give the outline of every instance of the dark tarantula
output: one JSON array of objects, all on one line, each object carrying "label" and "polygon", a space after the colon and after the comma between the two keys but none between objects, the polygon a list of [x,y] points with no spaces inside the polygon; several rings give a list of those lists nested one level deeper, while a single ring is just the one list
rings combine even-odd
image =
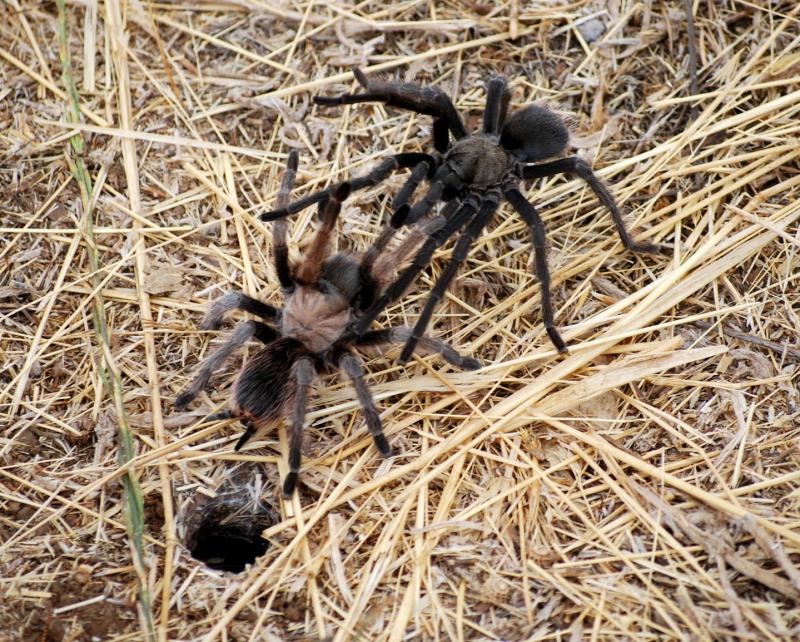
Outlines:
[{"label": "dark tarantula", "polygon": [[[204,361],[194,381],[175,401],[176,409],[183,409],[206,387],[212,374],[237,349],[254,337],[266,345],[248,360],[235,381],[229,409],[213,419],[237,417],[246,429],[234,448],[238,451],[251,437],[272,427],[287,413],[291,416],[289,459],[290,471],[283,484],[283,495],[289,497],[296,486],[301,459],[302,437],[309,388],[316,373],[337,366],[351,379],[364,413],[367,426],[381,455],[388,458],[393,452],[383,432],[377,408],[363,377],[362,362],[351,349],[405,341],[412,335],[409,327],[397,327],[361,333],[356,339],[346,331],[383,290],[396,266],[445,220],[440,218],[413,229],[397,248],[381,257],[381,248],[371,248],[361,259],[343,252],[329,257],[331,236],[343,201],[352,189],[350,184],[342,183],[320,200],[320,227],[298,266],[289,263],[285,221],[276,222],[273,235],[276,271],[285,296],[284,308],[279,309],[239,292],[230,292],[213,303],[201,324],[202,329],[219,329],[226,312],[239,309],[253,314],[265,321],[241,321],[234,329],[230,339]],[[473,358],[462,356],[446,342],[426,336],[420,338],[419,347],[427,352],[439,352],[446,361],[462,369],[477,369],[481,364]],[[291,152],[278,197],[278,206],[286,206],[297,168],[297,153]]]},{"label": "dark tarantula", "polygon": [[[434,154],[396,154],[386,159],[367,175],[348,181],[353,190],[376,185],[400,168],[411,168],[411,174],[393,200],[390,224],[376,241],[376,248],[385,245],[399,227],[426,221],[438,201],[447,202],[441,213],[448,220],[418,251],[412,262],[351,327],[354,336],[361,336],[385,307],[399,297],[429,262],[435,250],[451,236],[463,228],[449,263],[437,281],[401,354],[401,362],[408,360],[429,322],[436,304],[443,295],[476,238],[491,221],[503,198],[507,199],[529,227],[535,254],[535,271],[540,282],[543,321],[550,339],[559,352],[567,352],[566,344],[554,325],[544,225],[537,211],[518,188],[522,180],[546,177],[565,172],[581,176],[610,212],[622,242],[626,248],[635,252],[656,253],[663,249],[654,243],[634,241],[628,232],[613,196],[585,162],[576,156],[540,163],[545,159],[561,154],[567,147],[569,135],[566,126],[557,115],[541,106],[529,105],[508,116],[510,94],[506,78],[496,75],[488,81],[482,132],[469,134],[452,102],[442,90],[436,87],[369,80],[359,68],[354,68],[354,74],[365,93],[314,98],[319,105],[338,105],[368,102],[380,102],[433,117]],[[340,187],[335,185],[261,215],[262,220],[274,220],[290,215],[327,198]],[[431,184],[422,198],[412,205],[411,199],[419,184],[427,178]]]}]

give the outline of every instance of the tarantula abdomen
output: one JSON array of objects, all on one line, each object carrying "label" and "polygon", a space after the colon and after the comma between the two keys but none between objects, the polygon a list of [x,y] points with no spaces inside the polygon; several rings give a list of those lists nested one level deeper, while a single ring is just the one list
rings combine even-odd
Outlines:
[{"label": "tarantula abdomen", "polygon": [[503,148],[519,160],[525,162],[535,162],[559,155],[565,150],[569,141],[569,131],[561,118],[550,110],[537,105],[529,105],[510,115],[501,129],[500,143]]},{"label": "tarantula abdomen", "polygon": [[296,384],[292,372],[292,368],[299,357],[307,354],[301,343],[291,337],[282,337],[271,342],[261,349],[248,360],[234,383],[231,404],[231,412],[240,419],[246,430],[234,449],[239,450],[253,435],[263,433],[277,425],[293,404],[296,393]]}]

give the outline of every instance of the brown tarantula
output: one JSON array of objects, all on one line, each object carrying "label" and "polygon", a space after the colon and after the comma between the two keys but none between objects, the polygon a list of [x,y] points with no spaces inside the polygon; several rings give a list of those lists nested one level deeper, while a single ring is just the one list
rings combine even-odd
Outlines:
[{"label": "brown tarantula", "polygon": [[[435,250],[460,229],[466,228],[456,243],[451,259],[436,283],[401,354],[402,363],[408,359],[429,322],[436,304],[443,295],[476,238],[491,221],[503,198],[507,199],[529,227],[535,254],[535,268],[541,287],[543,321],[551,341],[560,352],[567,352],[566,345],[554,325],[544,225],[536,209],[526,200],[519,187],[521,180],[545,177],[564,172],[575,174],[585,180],[598,198],[609,210],[624,246],[633,252],[655,253],[666,248],[652,243],[634,241],[627,230],[613,196],[585,162],[576,156],[540,163],[545,159],[561,154],[566,149],[569,136],[566,126],[557,115],[541,106],[529,105],[508,116],[510,93],[506,79],[495,74],[488,82],[482,132],[469,134],[452,102],[442,90],[436,87],[370,80],[357,68],[353,69],[355,77],[365,89],[364,93],[314,98],[319,105],[338,105],[377,101],[433,117],[434,154],[403,153],[390,156],[367,175],[348,181],[353,190],[376,185],[400,168],[411,168],[411,174],[392,202],[393,214],[390,224],[376,242],[377,248],[386,245],[397,228],[426,220],[435,204],[440,201],[448,202],[441,213],[448,220],[418,251],[412,262],[351,327],[352,336],[361,336],[385,307],[400,296],[414,279],[428,264]],[[261,215],[262,220],[274,220],[290,215],[327,198],[340,187],[335,185]],[[431,184],[424,196],[412,205],[411,199],[419,184],[427,178]]]},{"label": "brown tarantula", "polygon": [[[363,377],[362,363],[351,348],[403,342],[411,336],[411,328],[397,327],[361,333],[356,339],[346,331],[383,290],[396,266],[445,220],[439,218],[413,229],[394,251],[381,257],[382,248],[371,248],[361,259],[343,252],[329,257],[331,236],[343,201],[352,189],[350,184],[342,183],[320,200],[320,227],[299,265],[291,265],[288,258],[285,221],[276,223],[273,235],[276,271],[285,296],[284,308],[279,309],[239,292],[228,293],[213,303],[201,324],[202,329],[219,329],[226,312],[239,309],[254,314],[266,322],[242,321],[235,328],[230,339],[204,361],[194,381],[175,401],[176,409],[183,409],[206,387],[211,375],[237,349],[254,337],[266,345],[248,360],[235,381],[229,409],[214,419],[237,417],[246,429],[234,449],[239,450],[251,437],[272,427],[287,413],[291,416],[289,461],[290,471],[283,484],[283,495],[290,496],[296,486],[301,459],[302,437],[308,390],[316,374],[334,366],[342,369],[352,381],[365,416],[367,427],[383,457],[391,456],[392,450],[383,432],[377,408]],[[439,352],[446,361],[462,369],[475,369],[481,366],[476,359],[462,356],[445,342],[426,336],[420,338],[419,347],[427,352]],[[286,205],[297,168],[297,153],[291,152],[278,197],[279,208]]]}]

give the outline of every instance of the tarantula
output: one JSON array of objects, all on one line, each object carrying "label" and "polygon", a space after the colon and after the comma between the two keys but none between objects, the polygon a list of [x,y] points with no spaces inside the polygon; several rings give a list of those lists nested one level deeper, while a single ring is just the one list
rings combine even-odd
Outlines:
[{"label": "tarantula", "polygon": [[[393,454],[385,436],[374,400],[364,380],[362,362],[351,349],[406,341],[411,335],[410,327],[400,327],[364,332],[355,338],[346,331],[382,291],[396,266],[445,220],[433,219],[411,231],[396,249],[382,257],[380,248],[371,248],[361,259],[343,252],[329,257],[332,233],[343,202],[353,186],[343,182],[320,201],[320,226],[302,260],[296,266],[289,263],[285,221],[277,222],[273,233],[276,271],[285,296],[284,308],[279,309],[239,292],[230,292],[213,303],[201,324],[202,329],[219,329],[226,313],[237,309],[259,316],[264,322],[250,320],[238,323],[228,341],[204,361],[191,385],[176,398],[175,407],[182,410],[206,387],[213,372],[220,367],[234,351],[254,337],[265,345],[247,361],[234,383],[229,409],[213,419],[238,418],[246,429],[234,448],[238,451],[252,437],[271,428],[287,413],[291,416],[289,456],[290,471],[283,484],[283,495],[289,498],[296,486],[301,461],[302,437],[308,391],[315,374],[337,367],[351,379],[364,413],[368,429],[379,452],[386,458]],[[481,367],[476,359],[463,356],[445,342],[426,336],[420,339],[419,348],[429,352],[439,352],[446,361],[462,369],[472,370]],[[287,204],[297,167],[297,153],[291,152],[278,196],[279,208]]]},{"label": "tarantula", "polygon": [[[465,227],[453,250],[452,257],[436,283],[401,354],[401,362],[407,361],[429,322],[435,306],[445,292],[476,238],[491,221],[503,198],[510,202],[529,227],[535,256],[535,270],[541,286],[542,317],[548,336],[559,352],[567,352],[566,345],[555,326],[550,293],[550,277],[546,254],[545,226],[536,210],[519,189],[520,181],[566,173],[576,174],[584,180],[610,212],[623,245],[634,252],[655,253],[665,249],[654,243],[634,241],[628,232],[613,196],[585,162],[576,156],[540,163],[546,159],[561,154],[567,147],[569,135],[566,126],[556,114],[541,106],[529,105],[508,116],[510,96],[507,80],[499,75],[492,76],[487,83],[487,95],[481,133],[469,134],[449,97],[438,87],[370,80],[358,67],[352,71],[366,92],[314,98],[319,105],[340,105],[367,102],[380,102],[433,117],[434,154],[402,153],[387,158],[367,175],[348,181],[352,190],[376,185],[400,168],[411,168],[411,174],[393,200],[390,224],[377,239],[376,248],[385,245],[399,227],[426,221],[437,201],[447,202],[441,213],[447,221],[418,251],[412,262],[355,322],[351,330],[354,336],[361,336],[385,307],[399,297],[429,262],[436,249],[455,233]],[[262,220],[280,219],[326,199],[340,187],[334,185],[261,215]],[[430,183],[426,193],[415,203],[410,199],[424,178]]]}]

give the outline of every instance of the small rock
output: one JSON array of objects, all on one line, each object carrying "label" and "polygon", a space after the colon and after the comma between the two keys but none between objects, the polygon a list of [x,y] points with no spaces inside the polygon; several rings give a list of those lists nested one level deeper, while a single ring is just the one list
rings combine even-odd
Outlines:
[{"label": "small rock", "polygon": [[594,18],[579,24],[578,29],[584,39],[587,43],[591,43],[595,41],[605,32],[606,28],[603,22],[595,18]]}]

